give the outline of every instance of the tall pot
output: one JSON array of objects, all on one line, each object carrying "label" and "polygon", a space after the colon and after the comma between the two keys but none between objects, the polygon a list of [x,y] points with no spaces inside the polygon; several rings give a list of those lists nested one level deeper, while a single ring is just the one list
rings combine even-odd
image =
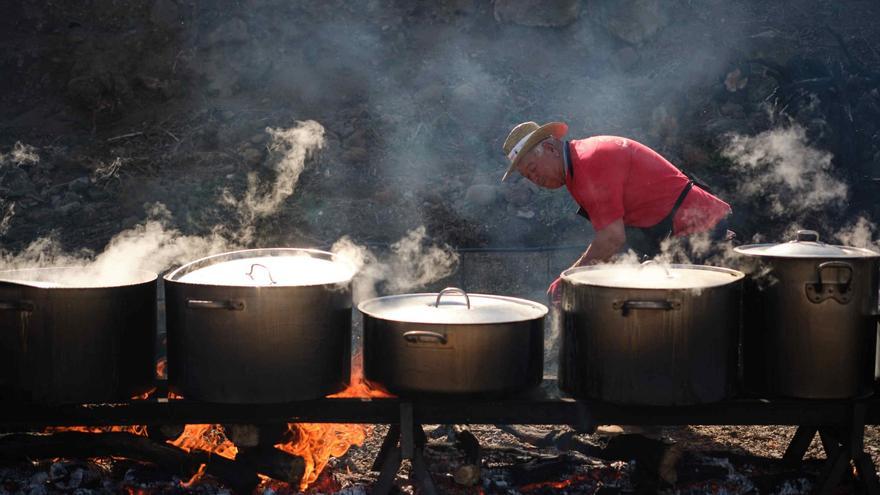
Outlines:
[{"label": "tall pot", "polygon": [[156,273],[136,271],[129,276],[108,278],[96,277],[79,267],[57,267],[53,268],[23,269],[0,272],[0,397],[5,401],[19,401],[51,404],[112,402],[126,400],[149,390],[155,386]]},{"label": "tall pot", "polygon": [[190,399],[224,403],[278,403],[317,398],[343,390],[350,381],[351,313],[351,279],[354,274],[353,268],[330,253],[308,249],[276,248],[237,251],[207,257],[182,266],[165,277],[169,385],[172,390]]},{"label": "tall pot", "polygon": [[762,395],[817,399],[849,398],[864,395],[871,390],[874,372],[878,299],[878,279],[880,275],[880,254],[866,249],[830,245],[820,242],[816,231],[799,231],[794,241],[777,244],[755,244],[735,248],[752,265],[745,293],[745,319],[743,331],[743,385],[746,390]]},{"label": "tall pot", "polygon": [[457,288],[448,288],[438,293],[408,294],[382,297],[362,302],[357,307],[363,315],[364,331],[364,362],[366,378],[401,396],[445,394],[460,395],[504,395],[527,389],[541,383],[543,366],[543,322],[548,310],[545,306],[528,300],[494,295],[468,294]]},{"label": "tall pot", "polygon": [[573,397],[594,399],[623,404],[656,405],[686,405],[719,401],[729,396],[735,384],[737,361],[737,344],[740,319],[742,273],[724,268],[689,265],[653,266],[649,264],[636,267],[607,265],[572,268],[563,272],[561,309],[562,325],[559,372],[559,387]]}]

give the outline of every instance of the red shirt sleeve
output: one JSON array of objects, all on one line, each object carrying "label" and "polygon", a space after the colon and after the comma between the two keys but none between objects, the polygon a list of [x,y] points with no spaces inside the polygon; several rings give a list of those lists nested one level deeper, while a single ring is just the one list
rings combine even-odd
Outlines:
[{"label": "red shirt sleeve", "polygon": [[586,166],[576,172],[583,173],[583,177],[578,178],[578,182],[583,184],[583,195],[577,200],[589,213],[591,222],[595,230],[601,230],[617,220],[623,218],[625,212],[624,203],[624,189],[630,166],[631,150],[624,140],[608,140],[598,144]]}]

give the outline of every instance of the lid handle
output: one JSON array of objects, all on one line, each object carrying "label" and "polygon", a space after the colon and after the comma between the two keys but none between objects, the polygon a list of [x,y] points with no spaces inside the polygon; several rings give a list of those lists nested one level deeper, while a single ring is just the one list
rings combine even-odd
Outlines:
[{"label": "lid handle", "polygon": [[266,272],[268,276],[271,285],[276,285],[277,283],[273,278],[271,272],[268,267],[262,264],[256,263],[252,263],[250,269],[246,274],[251,280],[255,280],[254,273],[255,268],[258,267],[263,268]]},{"label": "lid handle", "polygon": [[802,230],[797,230],[796,235],[796,242],[819,242],[819,235],[817,231],[804,229]]},{"label": "lid handle", "polygon": [[456,293],[460,294],[464,296],[467,304],[467,308],[470,310],[471,306],[468,294],[463,290],[459,288],[455,287],[447,287],[439,292],[436,299],[434,307],[439,307],[441,297],[448,293]]}]

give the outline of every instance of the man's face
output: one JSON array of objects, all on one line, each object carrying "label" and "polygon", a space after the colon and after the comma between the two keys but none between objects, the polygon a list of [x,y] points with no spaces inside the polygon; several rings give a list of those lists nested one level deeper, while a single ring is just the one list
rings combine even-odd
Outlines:
[{"label": "man's face", "polygon": [[560,148],[550,141],[544,141],[536,146],[523,157],[517,167],[520,174],[538,186],[550,189],[557,189],[565,184],[563,157]]}]

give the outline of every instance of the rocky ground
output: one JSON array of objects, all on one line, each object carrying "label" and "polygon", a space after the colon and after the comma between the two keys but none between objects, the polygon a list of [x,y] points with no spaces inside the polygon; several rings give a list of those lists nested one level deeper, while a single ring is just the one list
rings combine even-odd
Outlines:
[{"label": "rocky ground", "polygon": [[[827,240],[856,224],[868,228],[867,244],[877,241],[872,225],[880,215],[880,32],[875,25],[880,9],[874,1],[789,0],[776,2],[701,0],[599,0],[540,2],[525,0],[364,1],[218,0],[94,0],[87,2],[9,1],[0,20],[0,229],[4,263],[41,239],[54,239],[54,253],[99,254],[112,237],[141,225],[162,203],[162,225],[184,235],[204,237],[220,232],[228,247],[286,246],[327,247],[343,236],[380,250],[421,226],[427,239],[454,248],[566,248],[550,252],[506,252],[506,263],[479,253],[469,253],[453,278],[476,290],[541,298],[547,282],[590,239],[591,229],[574,215],[574,205],[564,192],[539,190],[523,180],[498,183],[506,164],[499,148],[511,125],[527,120],[569,122],[572,137],[614,133],[638,139],[711,184],[734,208],[733,228],[745,239],[781,240],[795,226],[814,228]],[[290,129],[309,119],[323,127],[323,145],[305,160],[290,189],[268,214],[245,216],[226,197],[245,198],[250,174],[259,185],[276,184],[284,154],[269,129]],[[791,432],[789,428],[693,427],[667,432],[690,450],[721,450],[779,457]],[[350,450],[334,470],[342,489],[371,481],[365,466],[381,439],[379,427],[364,446]],[[473,430],[488,445],[528,447],[488,426]],[[871,426],[867,448],[877,463],[880,436]],[[508,272],[528,262],[540,267],[519,277]],[[34,467],[50,479],[51,465]]]}]

